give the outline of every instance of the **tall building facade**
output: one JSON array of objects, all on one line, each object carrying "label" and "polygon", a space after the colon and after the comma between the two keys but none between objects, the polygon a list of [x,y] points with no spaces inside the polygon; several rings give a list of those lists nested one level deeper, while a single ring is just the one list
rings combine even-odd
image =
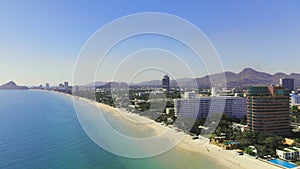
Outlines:
[{"label": "tall building facade", "polygon": [[45,89],[48,90],[50,89],[49,84],[50,83],[46,83],[45,85]]},{"label": "tall building facade", "polygon": [[170,90],[170,79],[168,75],[165,75],[162,80],[162,89],[163,91],[168,93]]},{"label": "tall building facade", "polygon": [[225,114],[230,117],[232,117],[241,118],[247,114],[247,103],[246,98],[242,97],[230,96],[216,96],[212,97],[197,97],[191,98],[175,99],[174,102],[175,114],[180,117],[188,117],[186,118],[192,117],[201,117],[199,116],[207,117],[211,112],[211,114],[216,113],[221,113]]},{"label": "tall building facade", "polygon": [[289,93],[284,87],[280,86],[253,86],[248,88],[247,99],[247,124],[250,131],[252,131],[267,134],[289,135],[290,119],[289,94]]},{"label": "tall building facade", "polygon": [[64,86],[65,90],[68,90],[69,87],[68,82],[64,82]]},{"label": "tall building facade", "polygon": [[294,90],[294,79],[292,78],[281,78],[280,81],[280,85],[284,87],[284,88],[290,92]]}]

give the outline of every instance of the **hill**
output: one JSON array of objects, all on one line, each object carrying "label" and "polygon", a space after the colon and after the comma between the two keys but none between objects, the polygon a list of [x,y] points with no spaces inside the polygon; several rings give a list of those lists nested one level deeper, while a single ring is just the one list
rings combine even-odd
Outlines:
[{"label": "hill", "polygon": [[29,88],[25,86],[18,86],[15,82],[11,81],[9,82],[4,84],[0,86],[0,90],[25,90]]}]

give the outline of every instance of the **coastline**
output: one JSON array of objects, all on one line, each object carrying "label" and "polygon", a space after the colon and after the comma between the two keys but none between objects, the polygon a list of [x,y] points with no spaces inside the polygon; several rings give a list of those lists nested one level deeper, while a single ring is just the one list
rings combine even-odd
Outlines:
[{"label": "coastline", "polygon": [[[267,169],[265,168],[274,169],[278,169],[279,167],[272,165],[249,156],[245,155],[240,156],[236,154],[234,150],[223,150],[222,148],[212,144],[210,144],[208,139],[199,137],[201,139],[201,143],[199,139],[193,140],[191,135],[185,134],[184,139],[181,140],[179,144],[173,147],[178,150],[194,154],[207,157],[213,161],[222,168],[233,169]],[[117,108],[112,107],[105,104],[94,101],[89,99],[60,92],[50,91],[70,97],[72,99],[78,99],[90,103],[98,108],[111,113],[115,116],[120,117],[126,117],[126,120],[129,120],[133,125],[140,124],[144,125],[146,128],[150,128],[154,130],[157,135],[171,129],[171,128],[162,125],[146,117],[137,114],[126,112]],[[178,137],[182,137],[182,132],[178,132],[173,129],[175,134],[176,132],[178,135]]]}]

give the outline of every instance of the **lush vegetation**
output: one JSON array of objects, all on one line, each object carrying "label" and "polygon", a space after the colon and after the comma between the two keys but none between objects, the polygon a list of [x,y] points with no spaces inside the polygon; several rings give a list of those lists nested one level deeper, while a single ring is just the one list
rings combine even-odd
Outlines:
[{"label": "lush vegetation", "polygon": [[254,133],[249,131],[245,131],[239,134],[238,133],[237,139],[242,143],[239,145],[239,148],[247,148],[248,146],[253,145],[257,150],[257,156],[262,157],[265,155],[269,155],[276,156],[276,151],[275,153],[276,148],[279,149],[284,148],[283,142],[284,140],[285,139],[281,136],[271,135],[267,135],[256,133]]},{"label": "lush vegetation", "polygon": [[292,106],[292,119],[291,117],[292,122],[299,123],[300,123],[300,109],[299,111],[298,106]]},{"label": "lush vegetation", "polygon": [[101,103],[115,107],[114,99],[113,99],[111,94],[107,92],[99,93],[101,92],[96,92],[95,94],[95,98],[97,102]]},{"label": "lush vegetation", "polygon": [[[235,118],[231,118],[225,115],[224,114],[216,127],[213,126],[213,122],[208,122],[206,118],[202,117],[198,117],[196,120],[191,118],[189,119],[179,119],[179,123],[177,120],[175,123],[176,126],[184,130],[190,129],[189,131],[194,134],[197,135],[201,134],[202,135],[206,133],[202,130],[210,130],[199,127],[204,125],[208,126],[211,125],[211,128],[216,130],[207,133],[211,133],[210,137],[213,138],[220,135],[225,135],[225,140],[230,141],[235,141],[241,143],[236,145],[235,144],[235,148],[244,149],[249,155],[254,155],[252,149],[248,146],[254,146],[257,150],[257,156],[262,157],[268,155],[276,156],[276,151],[275,153],[276,148],[278,149],[286,147],[283,145],[284,137],[280,136],[272,135],[268,135],[257,133],[252,132],[246,130],[242,132],[240,129],[234,128],[232,126],[233,122],[240,123],[244,121],[243,119],[240,120]],[[189,124],[193,124],[192,126]]]}]

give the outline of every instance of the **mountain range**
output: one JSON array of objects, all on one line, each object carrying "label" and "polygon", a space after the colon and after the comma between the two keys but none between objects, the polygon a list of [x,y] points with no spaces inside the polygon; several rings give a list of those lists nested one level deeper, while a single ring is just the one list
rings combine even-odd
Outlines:
[{"label": "mountain range", "polygon": [[[289,74],[281,73],[269,74],[264,72],[260,72],[255,70],[251,68],[245,68],[245,69],[238,73],[229,72],[229,71],[224,72],[226,79],[227,87],[232,88],[244,88],[251,85],[278,85],[280,82],[280,78],[293,78],[295,86],[300,86],[300,74],[293,73]],[[210,84],[210,78],[216,80],[217,82],[219,78],[220,79],[221,75],[220,73],[218,74],[214,74],[210,76],[205,76],[201,78],[197,78],[196,80],[199,86],[209,86]]]},{"label": "mountain range", "polygon": [[[227,87],[230,88],[246,88],[247,86],[256,85],[275,85],[279,84],[280,77],[281,78],[286,78],[284,77],[292,78],[294,79],[295,87],[299,86],[300,88],[300,74],[294,73],[289,74],[281,73],[270,74],[268,73],[258,71],[251,68],[246,68],[241,71],[242,72],[236,73],[228,71],[223,72],[226,78]],[[171,86],[175,86],[179,84],[183,87],[191,87],[191,83],[192,85],[196,81],[199,87],[204,88],[209,88],[210,86],[210,79],[214,79],[215,83],[216,82],[222,83],[221,77],[223,76],[222,73],[216,73],[218,74],[207,75],[203,77],[199,78],[183,78],[175,80],[171,80]],[[161,80],[150,80],[152,81],[147,81],[136,84],[133,84],[133,86],[160,86],[161,84]],[[97,85],[95,86],[102,86],[108,83],[109,82],[104,82],[96,81],[98,82],[88,84],[88,85],[95,84]]]}]

